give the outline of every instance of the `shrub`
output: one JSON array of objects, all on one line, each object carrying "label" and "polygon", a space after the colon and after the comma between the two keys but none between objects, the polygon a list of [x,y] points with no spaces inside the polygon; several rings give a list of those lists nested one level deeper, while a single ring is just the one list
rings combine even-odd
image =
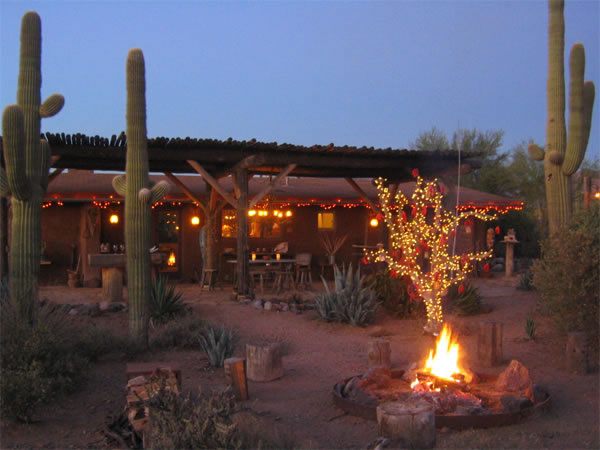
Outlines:
[{"label": "shrub", "polygon": [[452,305],[452,308],[460,315],[468,315],[477,314],[481,308],[481,296],[477,287],[467,282],[463,282],[462,285],[452,285],[448,290],[448,295]]},{"label": "shrub", "polygon": [[600,252],[600,204],[574,216],[569,226],[542,242],[542,257],[532,265],[533,284],[539,293],[542,311],[550,315],[563,331],[584,331],[589,333],[593,342],[598,342],[599,320],[600,284],[598,265]]},{"label": "shrub", "polygon": [[529,318],[526,319],[525,330],[527,335],[529,339],[530,339],[535,341],[537,328],[535,323],[533,319]]},{"label": "shrub", "polygon": [[154,336],[151,339],[151,347],[158,348],[176,347],[183,349],[201,349],[200,339],[207,326],[206,322],[193,316],[176,319],[168,324]]},{"label": "shrub", "polygon": [[407,288],[409,283],[402,277],[392,277],[388,268],[377,272],[365,278],[365,285],[374,291],[377,301],[381,304],[383,308],[391,314],[397,317],[402,318],[409,316],[415,309],[416,303],[412,301],[408,293]]},{"label": "shrub", "polygon": [[175,292],[175,285],[169,282],[168,276],[164,274],[160,274],[160,276],[156,277],[153,281],[151,289],[150,316],[154,324],[159,324],[167,322],[183,312],[186,305],[181,300],[183,292]]},{"label": "shrub", "polygon": [[355,326],[365,326],[373,322],[375,318],[375,314],[378,304],[375,299],[375,293],[364,284],[364,277],[361,278],[359,268],[354,274],[350,265],[347,272],[344,267],[340,272],[338,267],[334,265],[335,291],[331,292],[326,281],[322,278],[325,288],[325,293],[321,294],[315,296],[317,311],[321,319],[327,321],[333,321],[351,324]]},{"label": "shrub", "polygon": [[235,345],[233,331],[222,325],[220,329],[212,326],[208,326],[205,332],[200,337],[200,343],[208,358],[210,365],[214,367],[223,367],[224,360],[232,356]]},{"label": "shrub", "polygon": [[529,270],[520,275],[519,285],[517,287],[518,290],[526,291],[530,291],[535,289],[532,282],[533,280],[533,273]]}]

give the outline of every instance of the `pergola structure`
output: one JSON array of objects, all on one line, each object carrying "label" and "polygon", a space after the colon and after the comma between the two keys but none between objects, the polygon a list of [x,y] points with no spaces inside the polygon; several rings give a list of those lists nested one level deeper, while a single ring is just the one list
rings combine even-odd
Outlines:
[{"label": "pergola structure", "polygon": [[[207,226],[213,226],[218,211],[229,202],[237,211],[237,259],[237,287],[238,295],[248,294],[249,289],[248,210],[270,193],[284,176],[345,178],[362,199],[376,212],[378,208],[352,179],[357,177],[368,178],[384,177],[394,184],[412,179],[412,169],[418,168],[422,177],[429,178],[455,174],[459,156],[457,151],[423,151],[365,148],[329,145],[308,147],[296,145],[259,142],[253,139],[249,141],[166,138],[161,137],[148,140],[149,168],[151,172],[163,173],[187,195],[200,206],[206,216]],[[109,138],[46,133],[45,137],[49,142],[52,150],[54,171],[49,178],[56,177],[65,169],[105,170],[124,171],[126,158],[126,137],[124,133]],[[199,173],[206,182],[209,194],[203,198],[192,192],[173,174]],[[273,177],[270,183],[257,195],[250,199],[248,195],[248,180],[255,175],[267,175]],[[219,178],[230,175],[233,179],[234,192],[227,192],[219,183]],[[463,158],[462,168],[468,171],[475,164],[477,155],[470,154]]]}]

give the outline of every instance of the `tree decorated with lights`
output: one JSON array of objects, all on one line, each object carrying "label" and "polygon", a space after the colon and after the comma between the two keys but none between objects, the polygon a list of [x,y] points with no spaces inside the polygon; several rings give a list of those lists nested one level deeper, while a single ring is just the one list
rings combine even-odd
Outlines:
[{"label": "tree decorated with lights", "polygon": [[472,271],[475,263],[490,258],[492,250],[454,255],[449,250],[449,240],[455,235],[457,226],[463,221],[472,221],[472,217],[486,221],[495,219],[496,216],[474,211],[463,211],[455,215],[443,208],[442,203],[445,194],[436,181],[425,183],[415,168],[413,175],[416,179],[416,187],[410,199],[399,190],[393,195],[385,179],[379,178],[375,180],[383,217],[390,232],[390,249],[386,250],[381,246],[376,250],[367,252],[366,258],[368,262],[386,262],[392,276],[402,276],[409,277],[412,283],[409,287],[410,297],[422,297],[425,303],[428,321],[425,327],[425,331],[437,334],[441,328],[443,321],[441,298],[447,288],[464,280],[468,273]]}]

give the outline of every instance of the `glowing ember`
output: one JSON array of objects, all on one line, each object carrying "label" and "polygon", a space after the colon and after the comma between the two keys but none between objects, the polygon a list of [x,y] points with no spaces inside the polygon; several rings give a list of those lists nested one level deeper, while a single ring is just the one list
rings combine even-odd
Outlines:
[{"label": "glowing ember", "polygon": [[176,265],[176,261],[175,253],[172,251],[171,251],[167,262],[167,265],[171,267]]}]

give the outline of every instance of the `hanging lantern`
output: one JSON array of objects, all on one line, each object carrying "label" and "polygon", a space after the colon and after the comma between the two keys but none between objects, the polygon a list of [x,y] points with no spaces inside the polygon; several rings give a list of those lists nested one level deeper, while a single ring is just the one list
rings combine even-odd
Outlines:
[{"label": "hanging lantern", "polygon": [[379,224],[379,222],[377,218],[372,218],[369,223],[371,227],[377,227]]}]

